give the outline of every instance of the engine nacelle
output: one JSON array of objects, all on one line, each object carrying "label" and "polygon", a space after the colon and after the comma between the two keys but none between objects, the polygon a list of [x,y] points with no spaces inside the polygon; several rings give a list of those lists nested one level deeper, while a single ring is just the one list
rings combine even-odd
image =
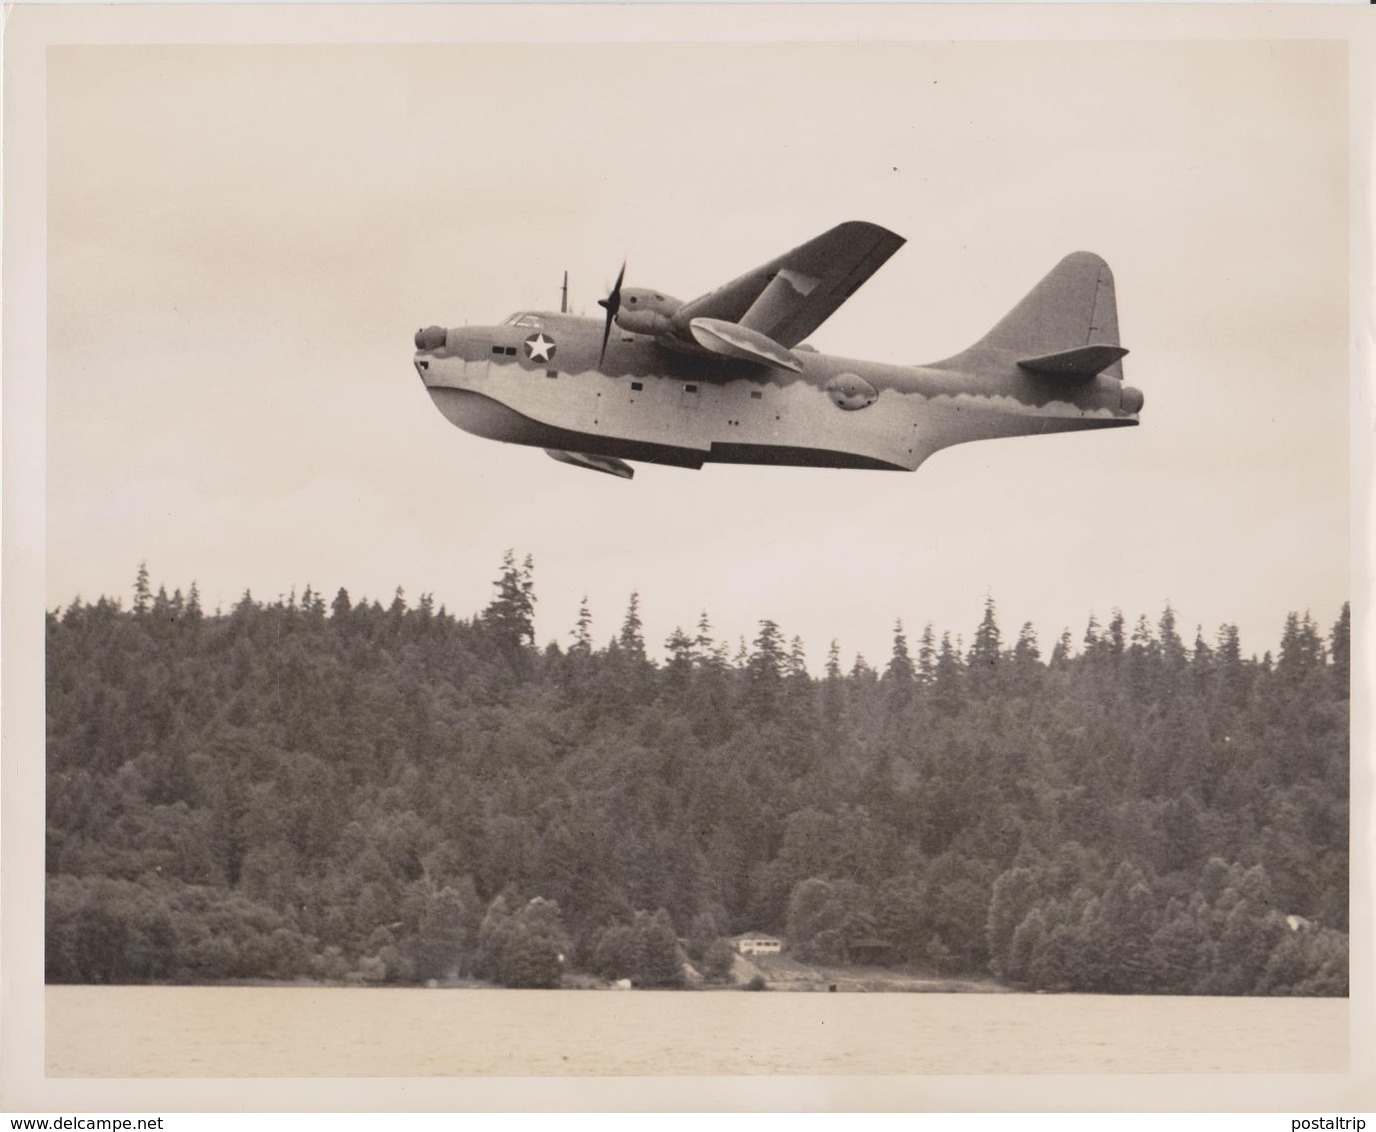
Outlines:
[{"label": "engine nacelle", "polygon": [[682,301],[646,288],[628,288],[622,290],[620,308],[615,319],[617,326],[629,332],[659,337],[672,334],[674,330],[672,318],[682,305]]}]

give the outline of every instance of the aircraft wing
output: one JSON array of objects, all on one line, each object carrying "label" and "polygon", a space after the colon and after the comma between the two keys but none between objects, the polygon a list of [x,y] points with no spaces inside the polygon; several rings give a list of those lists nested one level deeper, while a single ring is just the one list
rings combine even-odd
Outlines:
[{"label": "aircraft wing", "polygon": [[738,324],[788,348],[802,342],[907,241],[894,233],[872,223],[852,221],[840,225],[719,288],[685,304],[674,314],[674,325],[682,332],[692,320],[703,318]]}]

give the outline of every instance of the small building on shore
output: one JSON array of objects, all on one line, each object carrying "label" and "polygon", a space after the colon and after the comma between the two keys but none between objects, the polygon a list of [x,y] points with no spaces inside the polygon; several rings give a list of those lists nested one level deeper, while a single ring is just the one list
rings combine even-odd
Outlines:
[{"label": "small building on shore", "polygon": [[734,937],[732,941],[739,954],[744,955],[779,954],[782,948],[783,941],[777,937],[762,933],[747,933]]}]

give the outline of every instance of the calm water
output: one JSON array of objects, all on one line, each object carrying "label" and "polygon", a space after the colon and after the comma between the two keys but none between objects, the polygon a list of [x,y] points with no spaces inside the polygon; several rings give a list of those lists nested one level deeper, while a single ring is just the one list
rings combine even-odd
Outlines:
[{"label": "calm water", "polygon": [[1309,1073],[1347,1070],[1347,1000],[1227,999],[1019,995],[615,992],[311,988],[65,987],[46,988],[46,1063],[49,1076],[180,1077],[265,1076],[431,1076],[1096,1073]]}]

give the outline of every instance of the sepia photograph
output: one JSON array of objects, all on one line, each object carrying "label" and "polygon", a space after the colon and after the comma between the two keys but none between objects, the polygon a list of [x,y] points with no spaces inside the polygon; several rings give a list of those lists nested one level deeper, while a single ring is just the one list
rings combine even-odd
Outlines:
[{"label": "sepia photograph", "polygon": [[5,38],[4,873],[5,917],[5,1108],[196,1111],[535,1108],[1357,1111],[1373,1104],[1369,570],[1369,219],[1371,39],[1345,9],[887,6],[20,7]]}]

